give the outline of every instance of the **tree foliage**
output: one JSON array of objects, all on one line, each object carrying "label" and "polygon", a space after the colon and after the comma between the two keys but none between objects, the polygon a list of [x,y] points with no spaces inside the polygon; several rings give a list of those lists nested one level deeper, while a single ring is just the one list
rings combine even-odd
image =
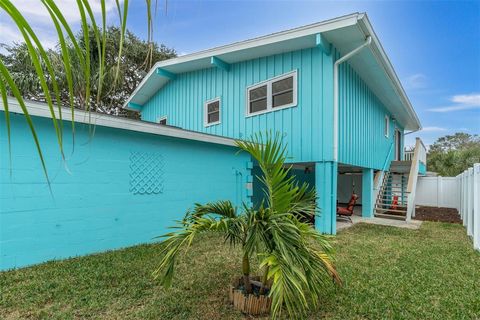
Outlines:
[{"label": "tree foliage", "polygon": [[332,261],[332,249],[326,236],[321,234],[310,225],[302,221],[302,215],[315,215],[315,191],[309,189],[307,184],[298,185],[294,177],[289,175],[290,168],[285,166],[286,154],[286,147],[282,146],[281,137],[278,133],[275,137],[257,135],[250,141],[237,141],[237,145],[242,151],[246,151],[257,161],[262,173],[259,177],[265,193],[265,200],[256,208],[244,206],[239,210],[229,201],[220,201],[215,203],[197,204],[176,227],[176,231],[166,234],[160,264],[154,275],[159,278],[164,286],[170,286],[173,279],[176,258],[181,251],[189,247],[200,232],[218,232],[223,234],[226,242],[242,248],[242,259],[239,268],[242,272],[245,291],[251,294],[250,261],[254,258],[260,260],[260,265],[263,269],[263,279],[260,293],[265,289],[267,282],[272,282],[269,294],[272,299],[272,318],[277,318],[285,308],[289,318],[302,319],[310,307],[317,306],[324,284],[332,279],[340,284],[340,279]]},{"label": "tree foliage", "polygon": [[[105,59],[103,69],[103,81],[99,82],[101,59],[93,28],[89,29],[88,46],[92,71],[90,75],[90,95],[97,98],[91,100],[88,105],[85,100],[86,94],[85,73],[79,72],[72,72],[73,81],[74,103],[75,107],[114,115],[135,116],[120,107],[139,84],[148,70],[152,67],[152,63],[177,56],[175,50],[153,43],[146,42],[127,30],[125,36],[120,64],[118,64],[119,40],[121,31],[119,27],[109,26],[106,31]],[[45,96],[41,86],[26,43],[15,43],[11,45],[1,45],[7,53],[0,56],[15,82],[24,98],[39,101],[45,102]],[[61,47],[57,47],[46,51],[54,69],[56,80],[60,89],[60,95],[63,105],[69,105],[69,93],[67,75],[62,58]],[[81,69],[81,61],[75,54],[73,45],[70,41],[67,45],[70,58],[70,65],[73,71]],[[76,36],[77,42],[82,50],[86,50],[85,37],[83,32],[79,32]],[[52,87],[52,82],[47,77],[48,87]],[[43,70],[47,70],[43,60],[41,61]],[[102,90],[98,89],[101,82]]]},{"label": "tree foliage", "polygon": [[442,176],[456,176],[474,164],[480,162],[480,137],[477,135],[472,135],[465,133],[456,133],[453,135],[447,135],[436,140],[430,147],[427,156],[427,164],[428,170],[436,172]]}]

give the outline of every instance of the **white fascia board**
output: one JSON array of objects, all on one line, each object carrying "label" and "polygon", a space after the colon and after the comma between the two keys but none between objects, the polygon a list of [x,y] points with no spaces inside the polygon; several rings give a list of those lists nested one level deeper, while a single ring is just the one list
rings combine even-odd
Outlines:
[{"label": "white fascia board", "polygon": [[[74,114],[74,122],[79,123],[90,124],[100,126],[152,134],[170,137],[197,141],[224,145],[231,146],[235,146],[235,140],[229,138],[207,134],[184,130],[183,129],[130,119],[109,115],[75,109]],[[46,104],[32,101],[25,100],[26,106],[30,115],[47,118],[52,118],[50,110]],[[9,112],[23,115],[23,112],[17,100],[13,98],[8,98],[8,102]],[[62,108],[62,120],[71,122],[72,116],[70,108]],[[5,111],[4,103],[0,103],[0,111]],[[55,107],[55,114],[58,120],[58,107]]]},{"label": "white fascia board", "polygon": [[221,56],[232,52],[245,50],[268,45],[301,37],[320,33],[357,24],[359,13],[352,14],[297,28],[279,32],[264,36],[243,41],[190,54],[171,59],[158,62],[154,65],[139,85],[125,102],[124,107],[127,107],[132,98],[139,93],[150,77],[155,74],[155,69],[189,62],[206,58],[209,59],[213,56]]},{"label": "white fascia board", "polygon": [[371,36],[373,41],[370,47],[372,52],[376,58],[378,62],[382,67],[385,71],[393,86],[397,94],[408,113],[414,122],[415,127],[411,130],[420,130],[422,127],[419,119],[407,96],[395,71],[379,40],[372,27],[370,23],[366,14],[362,14],[358,16],[359,26],[362,32],[367,36]]}]

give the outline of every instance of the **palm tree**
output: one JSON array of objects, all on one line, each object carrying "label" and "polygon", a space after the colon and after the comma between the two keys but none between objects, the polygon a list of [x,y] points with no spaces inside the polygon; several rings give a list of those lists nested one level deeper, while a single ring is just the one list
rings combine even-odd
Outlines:
[{"label": "palm tree", "polygon": [[260,294],[264,293],[270,280],[269,294],[272,299],[271,313],[273,318],[279,316],[284,307],[291,319],[304,316],[310,305],[316,306],[324,283],[332,278],[337,283],[341,282],[332,261],[332,248],[328,242],[328,238],[317,231],[310,225],[302,221],[302,216],[315,215],[315,192],[308,189],[308,184],[298,185],[293,176],[289,175],[290,168],[285,166],[286,147],[282,145],[280,134],[254,135],[250,141],[236,141],[241,151],[248,152],[258,164],[263,174],[258,177],[263,186],[264,200],[257,208],[250,208],[245,205],[239,210],[229,201],[220,201],[203,205],[197,203],[192,211],[187,212],[183,220],[178,223],[176,231],[164,235],[165,239],[163,243],[162,256],[158,269],[154,271],[154,276],[160,279],[162,285],[167,287],[171,286],[177,256],[181,250],[190,247],[197,234],[208,232],[220,232],[231,246],[241,245],[242,251],[242,267],[243,283],[246,293],[252,293],[252,283],[250,279],[250,260],[255,257],[259,258],[263,274]]},{"label": "palm tree", "polygon": [[[54,129],[56,134],[60,153],[64,159],[63,145],[62,102],[60,86],[65,86],[68,91],[68,104],[71,109],[71,119],[65,119],[72,121],[72,133],[75,134],[74,119],[75,90],[74,85],[77,80],[81,80],[83,96],[79,101],[84,105],[80,107],[89,111],[93,101],[99,102],[105,92],[104,84],[114,79],[113,83],[118,84],[123,53],[129,4],[129,0],[115,1],[120,22],[118,43],[117,64],[113,75],[109,74],[105,64],[107,52],[107,9],[105,0],[100,0],[101,14],[100,21],[96,18],[89,0],[77,0],[77,7],[81,20],[81,30],[83,34],[83,44],[77,40],[73,31],[64,15],[57,5],[60,1],[50,0],[40,0],[38,5],[42,5],[48,12],[57,34],[63,68],[65,83],[60,83],[56,77],[54,63],[50,54],[43,46],[28,20],[11,0],[0,0],[0,12],[11,18],[21,34],[28,50],[28,54],[33,66],[41,90],[50,112]],[[49,182],[48,174],[36,131],[18,84],[0,56],[0,95],[5,111],[5,116],[9,147],[11,130],[7,93],[11,93],[19,103],[33,137],[48,184]],[[151,64],[153,59],[152,6],[152,0],[145,0],[147,12],[147,38],[150,48],[145,58],[146,64]],[[92,36],[96,45],[97,61],[92,61],[90,46]],[[92,93],[92,88],[96,88],[94,96]],[[74,70],[72,66],[79,66]]]}]

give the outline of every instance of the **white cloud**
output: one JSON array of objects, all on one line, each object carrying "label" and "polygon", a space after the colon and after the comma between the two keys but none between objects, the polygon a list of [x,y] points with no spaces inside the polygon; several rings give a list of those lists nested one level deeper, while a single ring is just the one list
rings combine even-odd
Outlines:
[{"label": "white cloud", "polygon": [[480,109],[480,93],[471,93],[473,94],[468,94],[456,95],[450,98],[450,101],[454,104],[447,106],[432,108],[428,109],[428,111],[437,112],[448,112],[465,110],[474,109]]},{"label": "white cloud", "polygon": [[421,89],[426,87],[427,85],[427,76],[421,73],[417,73],[410,76],[405,79],[405,87],[408,89]]},{"label": "white cloud", "polygon": [[[48,48],[54,47],[58,41],[58,37],[55,28],[48,12],[44,5],[39,2],[41,1],[24,0],[14,0],[13,2],[16,7],[23,15],[37,35],[44,46]],[[0,43],[10,44],[23,41],[23,37],[14,23],[7,14],[2,12],[0,15]],[[60,1],[55,1],[63,15],[74,31],[79,29],[81,19],[76,0],[64,0]],[[89,1],[90,5],[97,21],[97,24],[101,24],[101,8],[100,1]],[[106,0],[106,6],[107,14],[113,10],[116,12],[116,7],[115,0]]]},{"label": "white cloud", "polygon": [[449,130],[447,128],[432,126],[428,126],[421,129],[423,130],[420,131],[427,132],[434,132],[445,131]]}]

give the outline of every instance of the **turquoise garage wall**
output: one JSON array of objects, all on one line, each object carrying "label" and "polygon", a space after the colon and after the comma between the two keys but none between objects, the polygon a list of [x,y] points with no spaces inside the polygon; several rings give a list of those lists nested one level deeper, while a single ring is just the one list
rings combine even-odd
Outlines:
[{"label": "turquoise garage wall", "polygon": [[248,200],[246,182],[250,179],[248,165],[249,157],[246,153],[236,154],[236,148],[227,146],[97,126],[92,140],[86,125],[76,124],[75,151],[71,145],[70,125],[65,121],[65,149],[66,163],[62,162],[50,118],[33,117],[45,157],[51,182],[52,196],[49,191],[33,140],[22,115],[12,114],[12,162],[10,166],[4,114],[0,111],[0,269],[20,267],[45,261],[92,253],[154,241],[153,237],[161,235],[195,203],[226,199],[234,201],[237,205]]}]

